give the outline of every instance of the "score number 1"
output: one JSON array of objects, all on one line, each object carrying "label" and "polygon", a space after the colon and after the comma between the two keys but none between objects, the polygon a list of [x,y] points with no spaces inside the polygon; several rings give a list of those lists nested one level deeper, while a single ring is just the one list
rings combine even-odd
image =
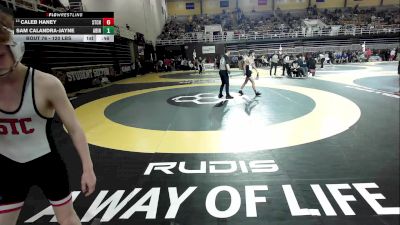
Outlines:
[{"label": "score number 1", "polygon": [[103,18],[103,34],[109,35],[113,35],[114,33],[114,18]]}]

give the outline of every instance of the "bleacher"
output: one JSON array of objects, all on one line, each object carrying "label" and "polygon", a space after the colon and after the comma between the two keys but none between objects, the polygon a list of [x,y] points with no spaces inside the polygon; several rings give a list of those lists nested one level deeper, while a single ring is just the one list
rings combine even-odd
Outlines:
[{"label": "bleacher", "polygon": [[[159,45],[180,45],[185,43],[202,42],[227,43],[258,41],[267,41],[276,39],[323,38],[330,39],[341,36],[356,37],[361,37],[376,36],[387,37],[398,36],[400,32],[400,16],[397,9],[388,8],[388,7],[357,9],[359,8],[349,8],[330,10],[320,10],[316,8],[310,7],[304,10],[288,11],[283,11],[279,10],[271,12],[266,12],[262,14],[257,13],[244,15],[240,12],[231,12],[229,16],[221,16],[217,15],[211,16],[194,16],[186,17],[186,22],[184,22],[185,16],[177,17],[171,17],[167,28],[160,36],[156,43]],[[203,28],[211,21],[224,21],[219,18],[230,18],[233,22],[227,24],[233,24],[233,27],[224,26],[224,22],[220,22],[223,29],[222,33],[206,35]],[[187,29],[187,24],[194,25],[202,29],[195,32],[191,32]],[[319,21],[321,27],[308,27],[309,21]],[[199,23],[198,17],[205,18],[209,18],[205,22]],[[173,32],[178,30],[177,34]]]},{"label": "bleacher", "polygon": [[349,50],[354,51],[362,51],[362,45],[365,41],[369,48],[374,49],[385,49],[390,48],[390,49],[399,47],[399,41],[397,37],[393,37],[391,38],[383,38],[379,39],[373,38],[356,38],[350,39],[344,38],[332,40],[318,40],[314,39],[300,40],[287,40],[283,42],[278,41],[263,43],[238,43],[228,44],[227,47],[232,52],[232,56],[233,55],[239,56],[241,52],[247,52],[250,50],[255,50],[256,55],[268,55],[280,50],[281,47],[286,53],[297,54],[307,52],[314,52],[337,51],[345,51]]}]

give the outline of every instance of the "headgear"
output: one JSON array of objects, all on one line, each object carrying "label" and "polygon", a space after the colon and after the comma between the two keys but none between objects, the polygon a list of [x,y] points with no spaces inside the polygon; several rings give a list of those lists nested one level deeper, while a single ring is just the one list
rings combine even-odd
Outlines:
[{"label": "headgear", "polygon": [[14,32],[10,29],[4,26],[1,27],[10,33],[10,37],[8,42],[5,43],[5,45],[8,45],[10,49],[10,51],[13,57],[14,61],[14,63],[12,67],[6,71],[0,70],[0,76],[6,75],[7,74],[14,70],[14,69],[17,65],[22,59],[23,55],[25,51],[25,46],[23,42],[16,42],[14,38]]}]

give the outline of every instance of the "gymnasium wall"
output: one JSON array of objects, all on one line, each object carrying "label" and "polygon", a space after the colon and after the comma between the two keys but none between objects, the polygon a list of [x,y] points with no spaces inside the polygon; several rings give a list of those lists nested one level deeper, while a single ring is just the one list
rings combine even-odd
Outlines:
[{"label": "gymnasium wall", "polygon": [[382,0],[360,0],[362,1],[358,0],[359,1],[355,0],[347,0],[347,6],[349,7],[353,7],[357,5],[357,3],[360,7],[364,7],[379,6],[381,1]]},{"label": "gymnasium wall", "polygon": [[104,0],[82,0],[82,2],[87,11],[109,11],[114,12],[115,24],[124,27],[127,23],[132,31],[139,32],[145,35],[145,40],[151,40],[154,44],[157,37],[161,32],[165,23],[167,16],[167,8],[166,10],[165,0],[120,0],[116,1]]},{"label": "gymnasium wall", "polygon": [[252,10],[255,10],[256,12],[271,11],[272,11],[272,0],[267,0],[267,4],[265,5],[258,5],[258,0],[239,0],[239,8],[245,13],[252,12]]},{"label": "gymnasium wall", "polygon": [[398,8],[400,5],[400,0],[383,0],[383,5],[396,5]]},{"label": "gymnasium wall", "polygon": [[[170,16],[174,16],[193,15],[201,15],[200,0],[167,0],[167,5],[168,15]],[[186,3],[194,3],[194,9],[186,9]]]},{"label": "gymnasium wall", "polygon": [[236,0],[225,0],[229,2],[229,7],[225,7],[221,8],[220,5],[220,0],[203,0],[203,13],[212,15],[213,14],[221,14],[224,9],[227,12],[231,12],[235,10],[236,8]]},{"label": "gymnasium wall", "polygon": [[308,7],[309,0],[276,0],[276,6],[274,7],[278,8],[278,7],[282,10],[293,10],[304,9]]},{"label": "gymnasium wall", "polygon": [[[183,15],[199,15],[201,11],[200,6],[200,0],[167,0],[168,11],[170,15],[182,16]],[[228,13],[236,9],[236,0],[229,0],[229,7],[223,8],[220,7],[220,0],[203,0],[203,14],[220,14],[225,9]],[[260,12],[272,11],[272,0],[266,0],[267,4],[265,5],[259,5],[259,0],[238,0],[239,8],[245,13],[249,13],[253,11]],[[275,8],[279,7],[282,10],[296,10],[308,8],[309,0],[275,0]],[[321,9],[328,8],[343,8],[346,0],[324,0],[323,2],[316,0],[311,0],[311,5],[318,5],[316,6]],[[381,0],[347,0],[347,7],[353,7],[358,4],[361,7],[365,7],[380,6]],[[383,5],[400,5],[400,0],[383,0]],[[186,10],[186,3],[195,3],[195,10]]]},{"label": "gymnasium wall", "polygon": [[[339,8],[344,7],[345,1],[346,0],[326,0],[323,2],[317,2],[317,0],[311,0],[311,4],[314,5],[316,4],[318,8]],[[380,6],[381,2],[381,0],[347,0],[347,7],[353,7],[357,5],[357,4],[361,7],[367,7]],[[400,6],[400,0],[383,0],[382,4],[383,6],[392,5]]]},{"label": "gymnasium wall", "polygon": [[323,2],[317,2],[317,0],[311,0],[311,5],[317,5],[317,8],[328,8],[326,9],[333,8],[340,8],[344,7],[345,1],[346,0],[326,0]]}]

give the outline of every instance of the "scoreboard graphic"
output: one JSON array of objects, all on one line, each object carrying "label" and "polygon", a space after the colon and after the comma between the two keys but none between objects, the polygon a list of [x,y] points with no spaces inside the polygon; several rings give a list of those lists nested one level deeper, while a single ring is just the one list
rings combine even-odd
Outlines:
[{"label": "scoreboard graphic", "polygon": [[34,12],[28,13],[24,12],[23,14],[16,14],[16,18],[14,22],[14,33],[16,41],[25,42],[114,42],[114,35],[115,31],[114,22],[114,12],[61,12],[54,13],[44,12]]}]

